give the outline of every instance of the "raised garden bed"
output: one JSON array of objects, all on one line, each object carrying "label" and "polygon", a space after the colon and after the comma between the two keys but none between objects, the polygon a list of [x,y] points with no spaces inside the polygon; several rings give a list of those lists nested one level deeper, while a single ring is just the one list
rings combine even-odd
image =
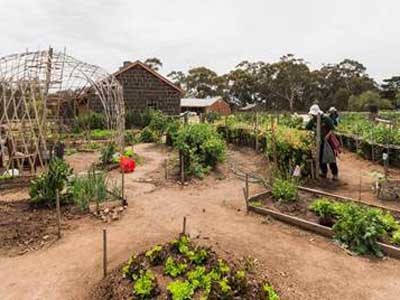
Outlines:
[{"label": "raised garden bed", "polygon": [[127,263],[123,264],[97,285],[93,291],[92,298],[100,300],[111,299],[170,299],[174,300],[197,299],[256,299],[279,300],[278,294],[266,279],[255,270],[254,261],[243,259],[238,262],[229,262],[222,259],[210,248],[197,246],[189,240],[188,236],[181,236],[180,238],[164,245],[158,245],[146,251],[131,257]]},{"label": "raised garden bed", "polygon": [[[299,190],[297,200],[290,203],[286,203],[274,200],[270,191],[268,191],[252,196],[248,198],[248,210],[259,214],[271,216],[281,221],[324,236],[332,238],[335,234],[331,227],[338,221],[333,219],[328,222],[322,218],[318,217],[315,213],[310,210],[310,205],[318,198],[313,191]],[[379,240],[377,244],[381,249],[384,254],[400,259],[400,247],[392,242],[390,238],[384,237]],[[326,194],[324,198],[330,201],[344,203],[349,200],[332,197]],[[389,211],[394,218],[398,221],[400,220],[400,213],[397,211]]]}]

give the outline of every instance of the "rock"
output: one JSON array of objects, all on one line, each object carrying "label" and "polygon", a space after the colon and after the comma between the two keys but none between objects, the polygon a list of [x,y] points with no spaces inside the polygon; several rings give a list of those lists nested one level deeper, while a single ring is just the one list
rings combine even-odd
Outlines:
[{"label": "rock", "polygon": [[44,235],[42,239],[45,240],[45,241],[49,239],[49,235],[45,235],[45,237]]},{"label": "rock", "polygon": [[110,211],[110,209],[109,208],[105,208],[104,210],[104,214],[108,214]]},{"label": "rock", "polygon": [[117,211],[119,212],[123,212],[124,211],[124,207],[118,207]]},{"label": "rock", "polygon": [[112,216],[112,220],[115,221],[119,219],[119,215],[116,213],[115,212]]}]

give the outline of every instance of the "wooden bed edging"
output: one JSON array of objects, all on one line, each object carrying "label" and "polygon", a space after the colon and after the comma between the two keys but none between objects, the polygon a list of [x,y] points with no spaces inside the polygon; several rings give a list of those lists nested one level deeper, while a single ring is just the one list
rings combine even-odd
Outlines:
[{"label": "wooden bed edging", "polygon": [[[261,215],[274,217],[276,219],[291,225],[294,225],[301,228],[318,234],[327,237],[331,238],[335,235],[331,228],[320,225],[316,223],[285,214],[279,212],[264,208],[256,207],[249,204],[248,209],[252,211]],[[381,248],[384,254],[391,257],[395,258],[400,259],[400,248],[390,245],[378,242],[378,244]]]},{"label": "wooden bed edging", "polygon": [[0,190],[17,188],[29,186],[30,182],[36,177],[35,175],[32,175],[28,176],[22,176],[16,177],[9,179],[5,179],[0,181]]},{"label": "wooden bed edging", "polygon": [[345,201],[349,201],[355,203],[361,204],[389,211],[395,212],[400,214],[400,210],[377,204],[369,203],[364,201],[338,195],[323,191],[305,187],[301,186],[297,186],[299,190],[308,192],[321,195],[321,196],[325,196],[334,198]]}]

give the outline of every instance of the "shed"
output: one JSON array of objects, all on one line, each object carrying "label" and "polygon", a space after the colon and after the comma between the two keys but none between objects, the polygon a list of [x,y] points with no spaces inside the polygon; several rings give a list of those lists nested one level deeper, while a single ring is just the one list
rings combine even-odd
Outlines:
[{"label": "shed", "polygon": [[194,112],[199,114],[203,114],[211,112],[216,112],[222,115],[228,115],[231,113],[231,109],[228,103],[221,98],[223,97],[210,97],[205,99],[197,98],[185,98],[181,99],[181,112],[188,112],[186,111]]}]

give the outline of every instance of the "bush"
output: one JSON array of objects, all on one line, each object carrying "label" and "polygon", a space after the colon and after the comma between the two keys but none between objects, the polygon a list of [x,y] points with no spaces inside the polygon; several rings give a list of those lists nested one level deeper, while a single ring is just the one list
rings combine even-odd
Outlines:
[{"label": "bush", "polygon": [[54,205],[56,202],[56,192],[58,191],[60,198],[60,203],[68,202],[70,198],[70,194],[68,178],[72,175],[72,169],[63,159],[55,158],[50,161],[49,165],[48,170],[37,178],[32,181],[30,185],[30,202],[35,205]]},{"label": "bush", "polygon": [[206,112],[205,119],[207,122],[212,124],[213,123],[216,121],[221,119],[221,114],[217,112],[208,112],[207,114]]},{"label": "bush", "polygon": [[161,139],[162,135],[161,137],[160,133],[154,130],[149,127],[145,127],[141,132],[140,137],[140,141],[144,143],[158,143]]},{"label": "bush", "polygon": [[181,128],[178,133],[175,144],[175,147],[183,153],[185,160],[185,173],[188,175],[194,175],[198,177],[202,177],[206,173],[218,163],[224,161],[226,152],[226,147],[225,143],[219,134],[218,134],[213,126],[208,124],[192,124]]},{"label": "bush", "polygon": [[400,245],[400,229],[398,230],[394,233],[392,238],[392,242],[397,245]]},{"label": "bush", "polygon": [[297,200],[298,190],[296,183],[292,181],[283,179],[276,179],[273,184],[271,192],[274,199],[280,201],[287,203],[293,202]]},{"label": "bush", "polygon": [[103,165],[106,165],[112,163],[113,159],[113,156],[116,152],[116,147],[114,143],[109,143],[102,149],[101,153],[100,160]]},{"label": "bush", "polygon": [[340,217],[333,227],[333,231],[335,232],[335,238],[349,247],[350,250],[360,254],[373,254],[377,256],[382,256],[382,253],[377,243],[378,239],[386,234],[385,228],[381,220],[381,211],[376,209],[367,209],[351,203],[348,203],[342,206]]},{"label": "bush", "polygon": [[357,96],[353,95],[349,98],[349,110],[352,111],[366,111],[371,106],[376,106],[380,109],[382,110],[387,109],[393,109],[393,106],[390,100],[381,98],[381,97],[378,92],[368,91]]}]

